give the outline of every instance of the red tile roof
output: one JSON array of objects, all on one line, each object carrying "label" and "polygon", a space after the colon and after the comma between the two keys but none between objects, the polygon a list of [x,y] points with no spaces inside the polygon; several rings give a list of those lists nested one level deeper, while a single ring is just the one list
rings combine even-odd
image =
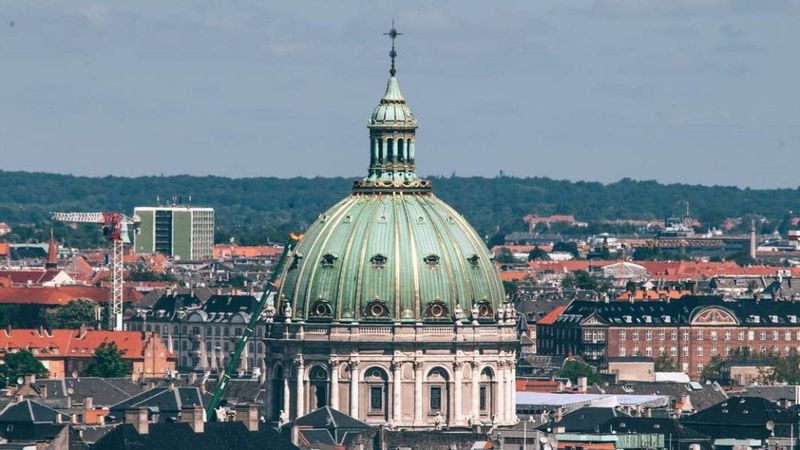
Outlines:
[{"label": "red tile roof", "polygon": [[0,277],[6,278],[10,279],[13,284],[39,284],[48,282],[53,280],[61,271],[57,269],[48,270],[44,269],[33,269],[25,270],[8,269],[4,270],[0,270]]},{"label": "red tile roof", "polygon": [[[71,286],[48,287],[33,286],[29,287],[0,287],[0,304],[35,304],[49,306],[63,306],[76,299],[87,299],[103,303],[108,302],[110,295],[109,289],[100,287],[69,285]],[[141,299],[141,294],[127,286],[123,295],[124,301],[135,301]]]},{"label": "red tile roof", "polygon": [[145,338],[142,332],[134,331],[71,330],[65,329],[56,329],[49,333],[43,330],[29,329],[0,330],[0,353],[23,349],[34,352],[38,358],[56,357],[89,358],[93,356],[95,350],[104,342],[115,343],[117,348],[123,353],[123,359],[141,359],[144,355],[143,351]]},{"label": "red tile roof", "polygon": [[566,305],[560,305],[551,311],[537,322],[537,324],[550,325],[554,323],[554,322],[566,308]]},{"label": "red tile roof", "polygon": [[218,259],[224,258],[241,257],[251,258],[256,257],[279,257],[283,250],[283,246],[274,246],[270,245],[258,246],[241,246],[234,244],[216,244],[213,249],[213,258]]}]

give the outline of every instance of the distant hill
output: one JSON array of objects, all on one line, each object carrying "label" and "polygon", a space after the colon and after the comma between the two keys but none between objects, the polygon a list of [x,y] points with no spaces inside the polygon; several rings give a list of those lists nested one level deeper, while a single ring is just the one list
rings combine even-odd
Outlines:
[{"label": "distant hill", "polygon": [[[15,228],[11,240],[42,240],[52,226],[68,245],[82,245],[99,242],[95,227],[81,227],[78,231],[64,229],[64,225],[49,223],[49,211],[120,210],[131,214],[134,206],[152,205],[158,195],[162,200],[180,195],[186,200],[191,195],[193,204],[215,207],[218,227],[217,240],[224,241],[234,235],[242,243],[264,242],[267,238],[280,241],[291,231],[303,230],[324,210],[349,192],[352,182],[350,178],[237,178],[185,176],[111,177],[96,178],[54,174],[0,171],[0,222],[7,222]],[[790,211],[800,211],[800,189],[753,190],[732,187],[671,184],[625,179],[614,183],[574,182],[544,178],[528,178],[430,177],[436,193],[463,214],[482,235],[492,235],[499,230],[506,232],[525,229],[521,219],[526,214],[572,214],[582,221],[597,221],[607,219],[659,219],[683,210],[682,202],[689,200],[693,215],[707,225],[717,225],[726,218],[754,214],[766,216],[777,224]]]}]

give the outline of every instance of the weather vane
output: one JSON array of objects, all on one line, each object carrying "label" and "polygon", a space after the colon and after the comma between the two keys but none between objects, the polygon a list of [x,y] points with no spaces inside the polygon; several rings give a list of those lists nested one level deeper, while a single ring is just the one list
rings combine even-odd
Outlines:
[{"label": "weather vane", "polygon": [[397,55],[394,44],[396,38],[404,33],[398,33],[395,27],[395,22],[396,21],[392,20],[392,28],[387,32],[382,34],[389,36],[392,42],[392,46],[391,50],[389,54],[391,58],[391,63],[390,74],[392,77],[396,75],[395,63],[395,59]]}]

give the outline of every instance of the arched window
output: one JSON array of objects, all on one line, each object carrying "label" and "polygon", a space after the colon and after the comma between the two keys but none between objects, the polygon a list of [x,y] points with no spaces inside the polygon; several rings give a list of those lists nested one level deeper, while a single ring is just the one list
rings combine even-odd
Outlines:
[{"label": "arched window", "polygon": [[401,138],[397,140],[397,157],[398,161],[403,162],[405,159],[405,149],[404,145],[405,143],[404,139]]},{"label": "arched window", "polygon": [[328,405],[328,374],[326,369],[320,366],[314,366],[309,373],[309,381],[312,387],[313,392],[310,392],[315,403],[317,409]]},{"label": "arched window", "polygon": [[364,383],[368,388],[368,415],[373,416],[383,416],[385,420],[388,418],[386,405],[388,401],[388,375],[386,371],[379,367],[371,367],[364,374]]},{"label": "arched window", "polygon": [[440,367],[432,368],[425,379],[428,385],[428,414],[440,414],[444,417],[448,417],[449,403],[449,389],[448,387],[449,375],[445,369]]},{"label": "arched window", "polygon": [[479,408],[480,414],[487,417],[490,415],[492,408],[492,404],[494,397],[492,393],[494,376],[493,371],[487,367],[482,370],[480,374],[479,387]]}]

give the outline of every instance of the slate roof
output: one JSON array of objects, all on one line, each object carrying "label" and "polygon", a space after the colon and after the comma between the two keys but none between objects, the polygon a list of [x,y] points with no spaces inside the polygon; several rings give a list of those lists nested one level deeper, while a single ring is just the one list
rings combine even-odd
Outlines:
[{"label": "slate roof", "polygon": [[241,312],[252,313],[259,301],[252,295],[212,295],[205,304],[202,309],[208,313],[234,313]]},{"label": "slate roof", "polygon": [[774,402],[783,401],[787,400],[796,403],[800,397],[799,386],[793,385],[783,386],[774,386],[745,386],[743,396],[752,397],[762,397]]},{"label": "slate roof", "polygon": [[139,394],[144,390],[142,386],[133,382],[127,378],[108,378],[108,379],[93,377],[80,377],[61,380],[72,393],[72,398],[81,401],[87,397],[93,397],[93,404],[97,407],[103,407],[117,404]]},{"label": "slate roof", "polygon": [[617,435],[626,434],[661,434],[665,436],[665,443],[671,443],[671,448],[688,449],[691,444],[696,443],[700,444],[702,448],[711,449],[711,438],[699,432],[680,423],[679,421],[669,418],[631,417],[616,417],[605,422],[600,427],[600,432],[612,432]]},{"label": "slate roof", "polygon": [[789,436],[791,425],[797,422],[797,415],[786,409],[781,408],[769,400],[759,397],[740,397],[736,396],[726,400],[683,419],[681,423],[713,438],[764,439],[770,436],[770,431],[766,427],[767,421],[771,421],[775,424],[774,436]]},{"label": "slate roof", "polygon": [[680,326],[689,324],[695,313],[705,307],[720,307],[732,313],[740,323],[755,326],[800,326],[800,302],[769,300],[756,301],[751,299],[742,299],[734,301],[726,301],[718,296],[685,296],[678,300],[649,302],[609,302],[573,301],[553,323],[578,323],[593,314],[606,323],[616,326],[641,326],[645,324],[657,326]]},{"label": "slate roof", "polygon": [[114,405],[110,407],[111,413],[117,421],[122,421],[126,409],[144,406],[158,416],[158,421],[163,422],[177,419],[181,410],[191,408],[198,405],[205,409],[211,399],[212,395],[207,393],[203,394],[197,387],[177,387],[161,386],[149,390]]},{"label": "slate roof", "polygon": [[338,448],[337,445],[349,446],[362,434],[371,430],[370,426],[328,406],[324,406],[296,420],[294,424],[298,427],[302,439],[310,446],[314,448]]},{"label": "slate roof", "polygon": [[49,423],[57,423],[57,417],[61,414],[63,422],[69,422],[69,415],[64,415],[53,409],[40,403],[30,400],[24,400],[21,402],[7,405],[5,409],[0,414],[0,424],[15,424],[26,423],[30,424]]},{"label": "slate roof", "polygon": [[628,415],[620,412],[614,408],[594,407],[582,407],[564,415],[560,421],[553,424],[546,424],[539,427],[542,431],[552,427],[563,427],[566,433],[580,433],[584,432],[589,433],[598,432],[602,431],[599,426],[615,417],[629,417]]},{"label": "slate roof", "polygon": [[148,434],[139,434],[131,424],[122,424],[101,438],[92,446],[92,450],[123,450],[127,449],[178,450],[290,450],[299,449],[287,439],[279,434],[266,424],[261,424],[259,431],[255,432],[249,432],[242,422],[207,422],[204,426],[204,433],[195,433],[187,423],[165,423],[149,424]]}]

